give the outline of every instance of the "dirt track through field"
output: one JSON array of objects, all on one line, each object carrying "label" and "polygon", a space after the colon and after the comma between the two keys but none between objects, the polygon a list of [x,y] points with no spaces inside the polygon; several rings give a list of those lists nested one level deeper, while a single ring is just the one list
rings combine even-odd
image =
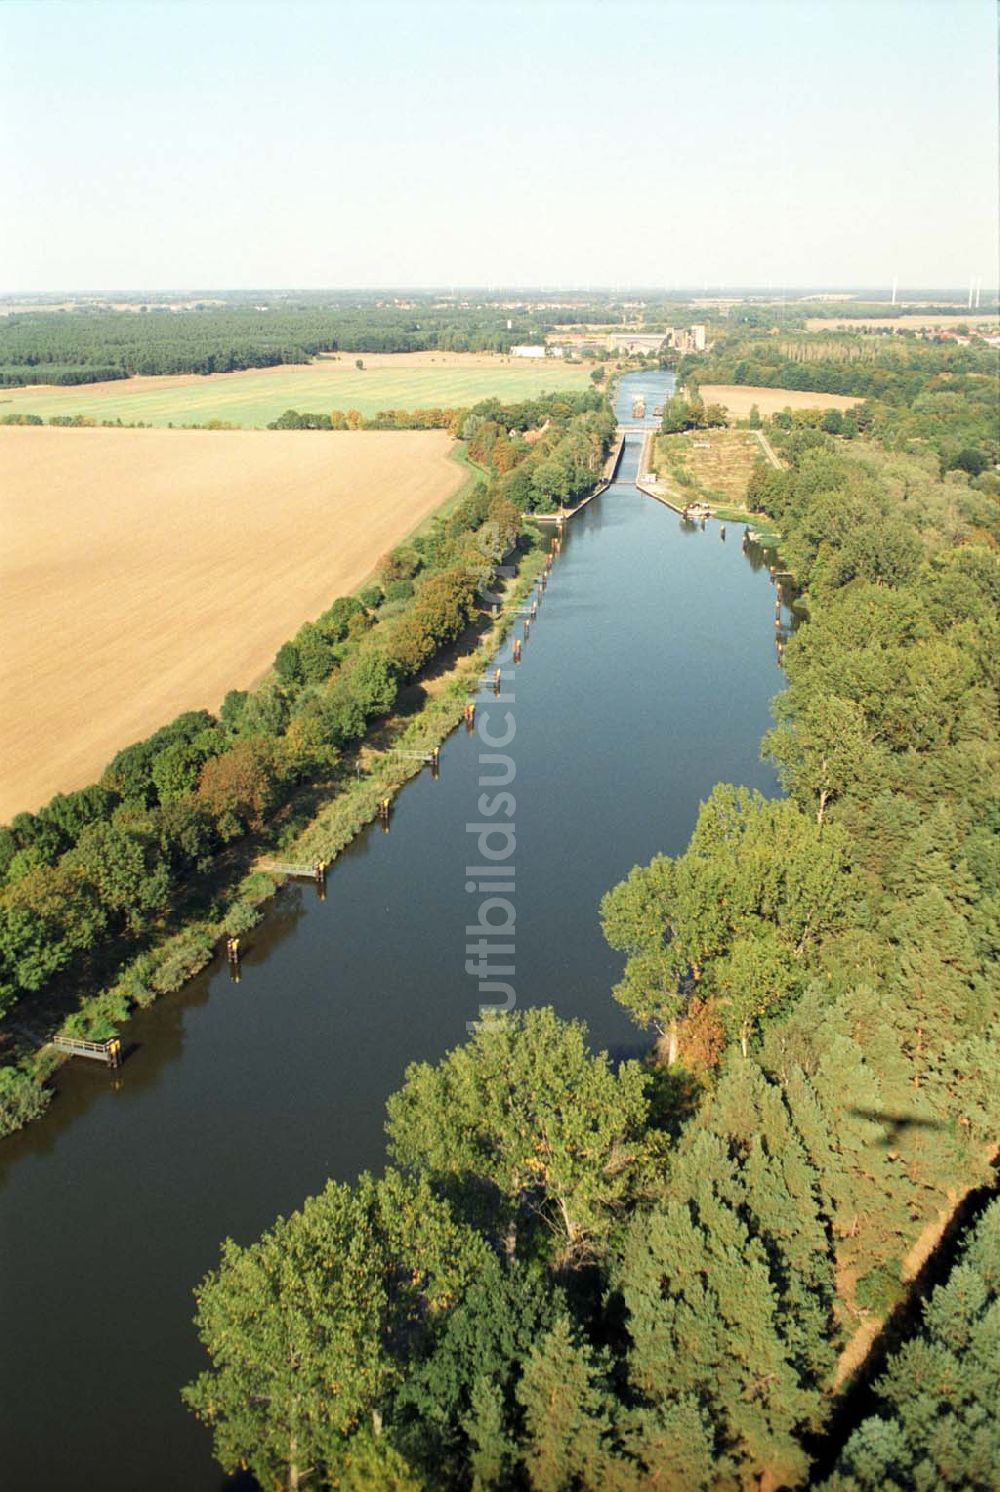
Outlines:
[{"label": "dirt track through field", "polygon": [[94,782],[115,752],[190,708],[216,709],[228,688],[247,687],[269,666],[279,645],[338,596],[359,586],[379,558],[460,487],[465,473],[448,455],[453,443],[444,432],[208,432],[8,428],[0,436],[0,823],[22,809],[36,809],[52,795]]}]

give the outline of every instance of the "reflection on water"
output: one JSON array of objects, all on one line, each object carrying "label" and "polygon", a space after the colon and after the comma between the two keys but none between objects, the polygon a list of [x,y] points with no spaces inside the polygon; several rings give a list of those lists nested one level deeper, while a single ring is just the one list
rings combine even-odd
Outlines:
[{"label": "reflection on water", "polygon": [[[220,1485],[206,1434],[180,1407],[177,1389],[200,1367],[191,1291],[227,1234],[246,1242],[330,1177],[347,1178],[383,1162],[383,1104],[412,1060],[433,1059],[462,1040],[477,1011],[477,984],[465,973],[467,824],[477,819],[479,737],[460,730],[443,747],[438,781],[426,770],[399,795],[389,835],[372,825],[330,869],[325,902],[309,886],[286,890],[246,940],[239,984],[219,962],[182,991],[134,1018],[125,1034],[136,1050],[118,1075],[82,1065],[66,1068],[48,1118],[0,1148],[4,1186],[0,1209],[1,1454],[7,1485],[44,1492],[101,1487],[102,1492],[214,1492]],[[773,775],[757,759],[771,695],[781,686],[773,648],[773,593],[756,572],[763,560],[708,530],[693,529],[631,486],[642,438],[631,436],[619,481],[571,522],[514,677],[518,1002],[547,1003],[589,1022],[595,1043],[618,1053],[640,1051],[642,1039],[609,996],[622,962],[603,945],[596,911],[601,894],[639,860],[684,848],[701,800],[719,779],[774,789]],[[666,397],[670,375],[640,374],[649,407]],[[631,405],[631,375],[619,395]],[[493,697],[482,694],[480,723]]]}]

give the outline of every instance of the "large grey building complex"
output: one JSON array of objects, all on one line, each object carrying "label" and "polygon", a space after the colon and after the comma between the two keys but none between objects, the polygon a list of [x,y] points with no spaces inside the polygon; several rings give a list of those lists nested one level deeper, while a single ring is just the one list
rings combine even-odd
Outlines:
[{"label": "large grey building complex", "polygon": [[706,344],[706,327],[703,323],[682,329],[666,328],[663,333],[610,333],[607,338],[607,350],[631,353],[657,353],[667,347],[685,352],[705,350]]},{"label": "large grey building complex", "polygon": [[661,350],[667,343],[668,333],[612,333],[607,336],[608,351],[655,353]]}]

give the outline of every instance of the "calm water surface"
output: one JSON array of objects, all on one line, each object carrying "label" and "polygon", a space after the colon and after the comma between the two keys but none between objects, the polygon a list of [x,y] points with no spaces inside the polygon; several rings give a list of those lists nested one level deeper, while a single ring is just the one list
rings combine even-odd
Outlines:
[{"label": "calm water surface", "polygon": [[[333,1176],[343,1180],[383,1163],[383,1106],[411,1060],[436,1058],[462,1040],[477,1011],[477,986],[464,972],[465,925],[476,902],[463,891],[476,810],[478,738],[461,731],[442,748],[440,779],[422,774],[398,798],[389,834],[373,826],[336,862],[322,903],[311,887],[283,892],[267,921],[250,936],[240,984],[219,966],[130,1023],[128,1037],[138,1048],[118,1075],[71,1065],[46,1120],[0,1147],[0,1486],[23,1492],[212,1492],[225,1484],[211,1458],[209,1436],[179,1406],[178,1389],[202,1364],[192,1323],[192,1286],[215,1261],[224,1235],[245,1243]],[[757,760],[771,696],[782,686],[773,648],[774,595],[764,573],[741,552],[739,528],[695,530],[632,487],[642,436],[630,437],[616,485],[573,520],[514,681],[518,1000],[586,1019],[596,1045],[638,1053],[642,1039],[609,996],[622,964],[601,939],[596,907],[604,890],[657,851],[680,852],[691,833],[700,801],[720,779],[775,790],[773,774]],[[623,381],[618,412],[628,422],[637,386],[651,408],[669,393],[670,375],[644,374]]]}]

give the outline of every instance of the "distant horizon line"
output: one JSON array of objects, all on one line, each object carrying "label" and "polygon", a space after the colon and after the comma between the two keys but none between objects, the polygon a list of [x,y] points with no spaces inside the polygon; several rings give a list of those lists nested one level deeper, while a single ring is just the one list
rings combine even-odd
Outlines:
[{"label": "distant horizon line", "polygon": [[[150,299],[158,297],[203,297],[221,295],[365,294],[432,294],[450,297],[472,294],[495,296],[511,293],[521,294],[637,296],[654,294],[705,300],[730,298],[736,294],[774,301],[788,298],[792,293],[804,298],[870,295],[891,300],[894,287],[896,298],[905,295],[968,297],[969,285],[874,284],[870,283],[838,284],[827,282],[788,284],[782,286],[717,282],[710,285],[681,284],[669,285],[642,282],[620,283],[457,283],[388,283],[362,285],[270,285],[118,286],[106,287],[0,290],[0,302],[33,298],[111,298]],[[998,297],[1000,287],[980,284],[974,288],[980,297]]]}]

